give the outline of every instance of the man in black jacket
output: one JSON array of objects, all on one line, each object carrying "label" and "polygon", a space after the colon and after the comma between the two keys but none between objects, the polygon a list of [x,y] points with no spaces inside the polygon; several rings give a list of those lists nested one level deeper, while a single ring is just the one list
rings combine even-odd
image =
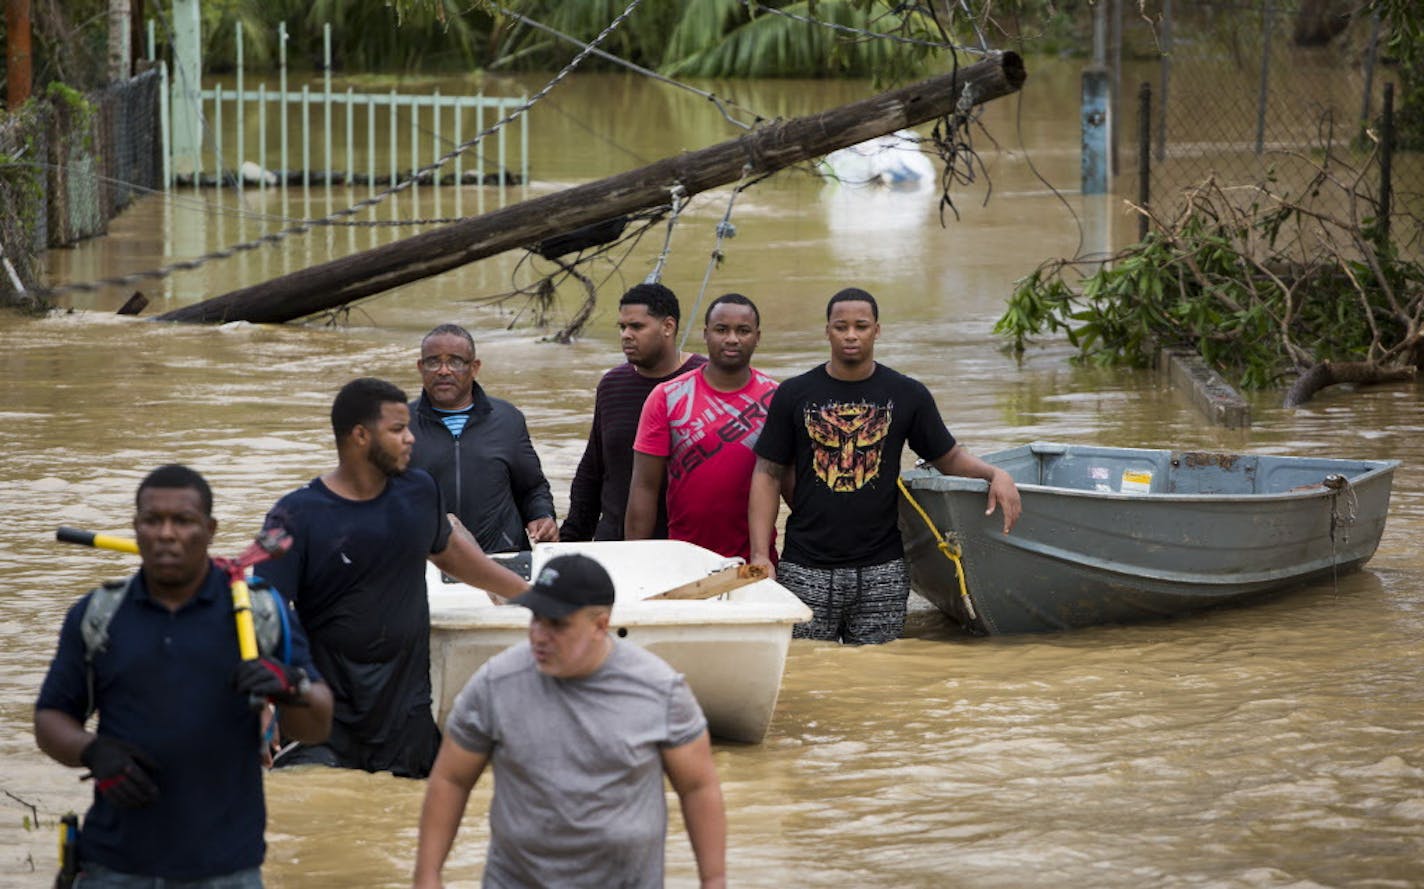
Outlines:
[{"label": "man in black jacket", "polygon": [[435,478],[446,505],[475,536],[482,549],[490,553],[530,549],[530,541],[557,541],[558,535],[552,496],[521,412],[507,401],[489,397],[475,379],[480,367],[471,335],[459,325],[441,324],[424,336],[417,365],[424,385],[421,397],[410,404],[412,431],[416,437],[410,467],[426,470]]}]

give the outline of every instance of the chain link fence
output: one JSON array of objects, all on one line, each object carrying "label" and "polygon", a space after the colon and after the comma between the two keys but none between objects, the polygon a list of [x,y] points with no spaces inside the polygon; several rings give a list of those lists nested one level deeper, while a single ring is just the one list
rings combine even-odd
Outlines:
[{"label": "chain link fence", "polygon": [[[1381,169],[1381,117],[1387,85],[1398,82],[1398,73],[1383,55],[1379,21],[1366,14],[1331,16],[1327,4],[1302,0],[1253,0],[1186,2],[1166,0],[1142,14],[1136,3],[1123,3],[1128,12],[1117,15],[1112,66],[1120,125],[1115,133],[1121,174],[1140,174],[1145,160],[1150,168],[1150,206],[1158,219],[1170,220],[1183,206],[1190,188],[1211,178],[1247,205],[1262,198],[1259,185],[1317,212],[1345,220],[1378,202],[1382,191],[1391,192],[1391,227],[1397,247],[1417,253],[1424,245],[1424,155],[1396,151]],[[1145,128],[1140,93],[1143,83],[1150,88],[1150,109]],[[1350,200],[1351,190],[1366,200]]]},{"label": "chain link fence", "polygon": [[28,290],[38,285],[38,254],[47,247],[62,246],[105,232],[109,221],[142,193],[161,187],[161,150],[159,137],[160,73],[157,68],[85,96],[55,84],[16,114],[0,115],[0,236],[4,257],[14,271],[0,268],[0,297],[14,296],[16,277]]}]

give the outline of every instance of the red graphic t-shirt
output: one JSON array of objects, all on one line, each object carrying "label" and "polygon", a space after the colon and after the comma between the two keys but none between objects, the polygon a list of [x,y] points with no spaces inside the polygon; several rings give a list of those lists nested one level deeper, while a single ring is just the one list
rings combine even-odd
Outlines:
[{"label": "red graphic t-shirt", "polygon": [[[644,404],[633,450],[667,459],[668,538],[692,542],[726,556],[749,559],[748,500],[756,456],[753,449],[765,423],[766,411],[778,383],[752,368],[749,383],[734,392],[721,392],[707,384],[699,368],[656,386]],[[777,558],[773,538],[772,559]]]}]

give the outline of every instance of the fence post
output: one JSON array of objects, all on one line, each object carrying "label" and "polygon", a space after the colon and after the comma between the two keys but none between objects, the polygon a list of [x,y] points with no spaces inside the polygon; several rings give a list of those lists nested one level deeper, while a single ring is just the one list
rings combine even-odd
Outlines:
[{"label": "fence post", "polygon": [[[433,123],[432,130],[433,134],[432,157],[432,163],[437,163],[442,155],[441,110],[441,94],[437,87],[433,93],[432,105],[433,117]],[[433,174],[434,178],[434,184],[439,185],[440,170],[436,169]]]},{"label": "fence post", "polygon": [[310,187],[310,170],[311,166],[310,153],[310,133],[311,125],[309,112],[310,108],[310,89],[308,84],[303,83],[301,93],[301,102],[302,158],[302,183],[305,190]]},{"label": "fence post", "polygon": [[245,102],[243,37],[244,29],[243,23],[240,19],[236,24],[235,39],[236,69],[236,106],[235,110],[236,126],[236,150],[233,163],[236,174],[236,188],[240,194],[244,187],[243,165],[245,160]]},{"label": "fence post", "polygon": [[[508,130],[508,126],[501,126],[497,133],[499,192],[500,207],[506,206],[507,200],[507,139],[506,134]],[[507,116],[506,104],[501,102],[499,109],[500,120]]]},{"label": "fence post", "polygon": [[1161,81],[1158,104],[1157,161],[1164,161],[1166,156],[1168,99],[1171,64],[1171,55],[1173,48],[1173,26],[1172,0],[1163,0],[1163,5],[1161,38],[1162,42],[1161,69]]},{"label": "fence post", "polygon": [[346,93],[346,160],[345,183],[349,188],[353,183],[354,179],[354,100],[353,89],[349,84]]},{"label": "fence post", "polygon": [[1360,136],[1364,137],[1364,131],[1368,127],[1372,100],[1373,81],[1378,55],[1378,45],[1381,23],[1379,12],[1377,8],[1373,13],[1371,19],[1371,30],[1364,62],[1364,83],[1360,121]]},{"label": "fence post", "polygon": [[[223,114],[222,110],[224,91],[221,83],[216,83],[214,89],[214,108],[212,132],[212,138],[215,172],[215,189],[222,190],[224,183],[224,159],[222,142],[223,128]],[[195,178],[195,188],[201,183]]]},{"label": "fence post", "polygon": [[[1110,90],[1110,108],[1109,119],[1114,122],[1121,119],[1126,120],[1123,110],[1122,77],[1123,10],[1123,0],[1112,0],[1112,9],[1110,69],[1111,73]],[[1110,129],[1111,146],[1109,154],[1111,175],[1115,176],[1120,174],[1121,128],[1112,125]]]},{"label": "fence post", "polygon": [[[1139,144],[1138,148],[1139,166],[1139,185],[1138,202],[1143,211],[1150,207],[1151,177],[1151,88],[1150,83],[1143,81],[1139,90]],[[1138,224],[1138,235],[1139,241],[1145,240],[1149,226],[1149,219],[1145,213],[1140,213]]]},{"label": "fence post", "polygon": [[288,181],[289,171],[288,138],[288,111],[287,66],[287,31],[284,21],[279,23],[278,33],[279,55],[279,123],[281,174],[281,184],[285,190]]},{"label": "fence post", "polygon": [[1392,194],[1392,156],[1394,145],[1394,130],[1393,113],[1394,83],[1388,82],[1384,87],[1381,127],[1380,184],[1379,190],[1380,200],[1378,228],[1380,233],[1379,241],[1380,247],[1387,247],[1390,242],[1390,225]]},{"label": "fence post", "polygon": [[483,90],[477,95],[476,114],[476,130],[478,141],[476,145],[476,158],[479,187],[477,191],[477,213],[482,215],[485,211],[485,187],[486,183],[485,170],[485,145],[483,120],[485,99]]},{"label": "fence post", "polygon": [[202,164],[200,155],[202,143],[201,114],[201,52],[200,9],[198,0],[173,0],[173,43],[174,59],[172,109],[172,138],[176,172],[181,173],[191,172],[196,183],[201,173]]},{"label": "fence post", "polygon": [[1082,134],[1081,155],[1081,190],[1083,194],[1101,194],[1108,192],[1108,155],[1110,143],[1109,134],[1111,123],[1109,115],[1110,103],[1110,87],[1108,73],[1103,67],[1094,66],[1084,70],[1082,76],[1082,96],[1081,119]]},{"label": "fence post", "polygon": [[258,95],[258,123],[259,131],[258,138],[259,142],[258,151],[259,179],[259,190],[265,191],[267,184],[267,134],[266,119],[267,101],[265,81],[259,84]]},{"label": "fence post", "polygon": [[332,152],[331,71],[332,60],[331,53],[331,27],[329,22],[324,24],[323,35],[324,54],[323,58],[324,72],[324,110],[325,184],[330,188],[332,169]]},{"label": "fence post", "polygon": [[1267,0],[1263,13],[1261,56],[1261,68],[1258,92],[1257,123],[1257,134],[1254,153],[1259,157],[1263,154],[1270,65],[1270,56],[1273,38],[1275,19],[1275,0]]}]

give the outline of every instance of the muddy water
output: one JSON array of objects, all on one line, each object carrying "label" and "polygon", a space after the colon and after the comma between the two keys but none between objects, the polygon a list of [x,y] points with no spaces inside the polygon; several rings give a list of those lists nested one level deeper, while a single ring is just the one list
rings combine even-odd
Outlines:
[{"label": "muddy water", "polygon": [[[1030,171],[1031,160],[1080,216],[1112,231],[1132,225],[1111,205],[1076,197],[1072,68],[1039,76],[1040,90],[988,109],[985,122],[1005,150],[985,153],[995,195],[983,208],[983,181],[958,195],[963,221],[939,228],[934,195],[839,192],[794,172],[758,185],[736,201],[736,233],[710,291],[742,290],[761,305],[765,334],[756,364],[782,378],[823,358],[823,301],[838,287],[856,283],[881,297],[884,331],[877,357],[929,384],[954,432],[977,452],[1037,439],[1401,459],[1388,528],[1369,570],[1257,605],[1158,624],[995,641],[968,638],[930,609],[916,609],[904,640],[862,651],[795,641],[774,723],[764,745],[715,747],[729,810],[731,882],[751,886],[1414,886],[1424,881],[1424,574],[1415,545],[1424,528],[1424,409],[1416,386],[1327,393],[1306,409],[1285,413],[1263,395],[1250,432],[1215,430],[1149,373],[1071,367],[1066,345],[1051,342],[1018,359],[999,351],[991,330],[1009,284],[1041,257],[1073,252],[1080,234],[1063,204]],[[86,805],[88,787],[34,751],[30,711],[66,604],[98,580],[132,570],[131,558],[53,544],[59,523],[124,533],[137,480],[156,463],[179,460],[205,472],[217,492],[218,552],[240,549],[274,499],[333,463],[325,416],[333,391],[353,375],[380,375],[414,388],[416,339],[435,322],[458,320],[479,339],[485,386],[523,407],[562,511],[586,430],[594,382],[617,357],[609,298],[574,346],[541,343],[517,300],[499,308],[472,301],[530,283],[543,270],[504,256],[363,304],[334,324],[165,328],[109,315],[127,293],[72,299],[76,311],[34,320],[0,316],[0,788],[0,885],[43,886],[55,859],[51,832],[24,826]],[[269,775],[268,884],[283,889],[401,885],[408,878],[422,785],[385,776],[321,771]],[[577,78],[536,125],[535,193],[733,135],[698,99],[672,99],[633,80]],[[53,273],[66,278],[119,273],[251,237],[271,227],[249,215],[322,213],[325,192],[286,194],[148,199],[115,223],[112,236],[51,256]],[[390,229],[328,232],[177,278],[149,294],[168,307],[396,236]],[[677,230],[666,280],[691,307],[729,194],[724,190],[697,200]],[[765,115],[802,113],[866,94],[866,85],[758,84],[725,88]],[[488,785],[477,791],[448,872],[453,885],[476,885],[483,855]],[[659,229],[609,276],[608,294],[643,277],[661,241]],[[668,850],[670,885],[694,884],[691,853],[675,822]],[[438,199],[427,191],[394,212],[430,216]],[[552,310],[555,321],[571,312],[580,294],[567,289]]]}]

